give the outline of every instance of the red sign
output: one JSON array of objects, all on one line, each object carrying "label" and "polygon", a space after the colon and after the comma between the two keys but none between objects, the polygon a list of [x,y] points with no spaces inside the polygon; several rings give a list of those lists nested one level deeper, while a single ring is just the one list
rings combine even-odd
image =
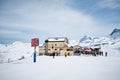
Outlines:
[{"label": "red sign", "polygon": [[33,38],[31,41],[31,46],[34,47],[39,46],[39,39],[37,38]]}]

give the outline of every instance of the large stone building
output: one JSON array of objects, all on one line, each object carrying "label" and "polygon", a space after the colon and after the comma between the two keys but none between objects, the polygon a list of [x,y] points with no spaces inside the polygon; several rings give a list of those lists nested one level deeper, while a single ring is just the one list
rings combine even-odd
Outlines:
[{"label": "large stone building", "polygon": [[44,48],[42,47],[39,48],[39,53],[42,54],[44,52],[45,55],[52,55],[54,53],[59,56],[69,55],[73,55],[74,53],[73,49],[68,47],[68,39],[65,37],[55,37],[53,38],[49,38],[46,40],[45,41]]}]

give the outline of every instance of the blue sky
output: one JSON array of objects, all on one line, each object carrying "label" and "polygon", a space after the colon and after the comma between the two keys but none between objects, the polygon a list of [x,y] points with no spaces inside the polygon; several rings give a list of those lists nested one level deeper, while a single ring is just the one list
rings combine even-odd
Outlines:
[{"label": "blue sky", "polygon": [[37,37],[40,39],[40,43],[43,43],[45,39],[47,39],[49,37],[68,37],[69,39],[73,39],[79,41],[81,37],[83,37],[85,35],[93,36],[94,37],[98,37],[105,36],[109,35],[114,28],[120,28],[120,0],[0,0],[0,43],[7,43],[15,41],[31,42],[31,38]]}]

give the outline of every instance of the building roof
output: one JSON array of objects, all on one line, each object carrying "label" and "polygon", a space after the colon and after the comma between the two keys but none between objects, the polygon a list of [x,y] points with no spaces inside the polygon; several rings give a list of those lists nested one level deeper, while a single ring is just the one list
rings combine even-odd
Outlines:
[{"label": "building roof", "polygon": [[59,42],[67,40],[67,41],[69,40],[65,37],[53,37],[52,38],[48,38],[48,39],[44,41],[47,42],[49,41],[50,42]]},{"label": "building roof", "polygon": [[84,51],[91,51],[91,49],[86,47],[82,48]]}]

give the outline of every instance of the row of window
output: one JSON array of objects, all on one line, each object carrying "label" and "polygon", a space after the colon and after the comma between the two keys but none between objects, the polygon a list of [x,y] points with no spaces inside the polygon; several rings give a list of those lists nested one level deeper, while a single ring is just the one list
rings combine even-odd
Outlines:
[{"label": "row of window", "polygon": [[[54,49],[55,50],[64,50],[62,49]],[[52,50],[52,49],[48,49],[48,50]]]},{"label": "row of window", "polygon": [[[65,49],[68,51],[73,51],[73,49]],[[60,49],[54,49],[55,50],[64,50],[62,48]],[[48,49],[48,50],[52,50],[52,49]]]},{"label": "row of window", "polygon": [[48,46],[62,46],[62,44],[48,44]]},{"label": "row of window", "polygon": [[[64,50],[62,48],[58,49],[54,48],[56,49],[47,49],[50,50]],[[72,51],[74,49],[65,49],[68,51]],[[41,50],[42,50],[42,49],[41,48]],[[44,48],[44,50],[45,50],[45,49]]]}]

